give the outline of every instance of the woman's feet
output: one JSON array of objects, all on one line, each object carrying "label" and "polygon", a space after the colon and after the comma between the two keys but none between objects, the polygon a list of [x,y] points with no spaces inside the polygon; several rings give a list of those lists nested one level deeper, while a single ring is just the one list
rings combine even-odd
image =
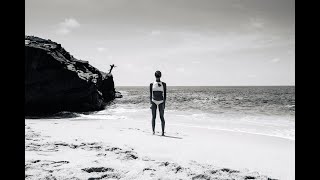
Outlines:
[{"label": "woman's feet", "polygon": [[[163,131],[161,136],[165,136]],[[155,132],[153,130],[153,135],[155,135]]]}]

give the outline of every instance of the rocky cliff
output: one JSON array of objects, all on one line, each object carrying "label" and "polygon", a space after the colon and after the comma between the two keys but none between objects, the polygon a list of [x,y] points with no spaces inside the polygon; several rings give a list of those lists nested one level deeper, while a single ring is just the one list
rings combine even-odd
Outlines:
[{"label": "rocky cliff", "polygon": [[77,112],[101,110],[105,107],[106,103],[114,99],[115,97],[115,91],[113,78],[112,74],[102,72],[92,66],[86,61],[76,59],[59,44],[52,41],[32,36],[26,36],[25,39],[25,115],[30,115],[46,113],[52,113],[62,111],[70,111]]}]

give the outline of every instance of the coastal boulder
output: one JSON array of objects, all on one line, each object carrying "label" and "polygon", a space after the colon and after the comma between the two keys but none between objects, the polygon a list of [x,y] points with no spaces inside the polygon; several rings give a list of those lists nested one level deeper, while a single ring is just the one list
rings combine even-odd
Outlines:
[{"label": "coastal boulder", "polygon": [[120,92],[116,91],[115,94],[115,98],[122,98],[123,96]]},{"label": "coastal boulder", "polygon": [[46,40],[35,36],[25,36],[25,115],[48,113],[53,113],[61,111],[70,111],[75,112],[94,111],[103,109],[107,103],[115,98],[115,91],[113,77],[111,73],[105,73],[92,66],[86,61],[76,59],[59,44],[50,40]]}]

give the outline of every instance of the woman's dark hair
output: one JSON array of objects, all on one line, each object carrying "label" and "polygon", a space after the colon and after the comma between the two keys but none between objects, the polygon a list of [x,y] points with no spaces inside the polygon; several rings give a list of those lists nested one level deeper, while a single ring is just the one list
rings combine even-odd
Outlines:
[{"label": "woman's dark hair", "polygon": [[155,73],[155,77],[158,78],[162,77],[161,76],[161,72],[160,71],[156,71]]}]

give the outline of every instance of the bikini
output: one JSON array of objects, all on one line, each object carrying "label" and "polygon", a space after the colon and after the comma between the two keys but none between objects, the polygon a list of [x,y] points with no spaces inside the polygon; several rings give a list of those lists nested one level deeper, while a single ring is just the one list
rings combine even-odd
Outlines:
[{"label": "bikini", "polygon": [[154,82],[152,88],[152,102],[153,102],[157,105],[158,105],[164,102],[164,100],[162,99],[164,99],[163,95],[164,91],[163,83],[161,82]]}]

